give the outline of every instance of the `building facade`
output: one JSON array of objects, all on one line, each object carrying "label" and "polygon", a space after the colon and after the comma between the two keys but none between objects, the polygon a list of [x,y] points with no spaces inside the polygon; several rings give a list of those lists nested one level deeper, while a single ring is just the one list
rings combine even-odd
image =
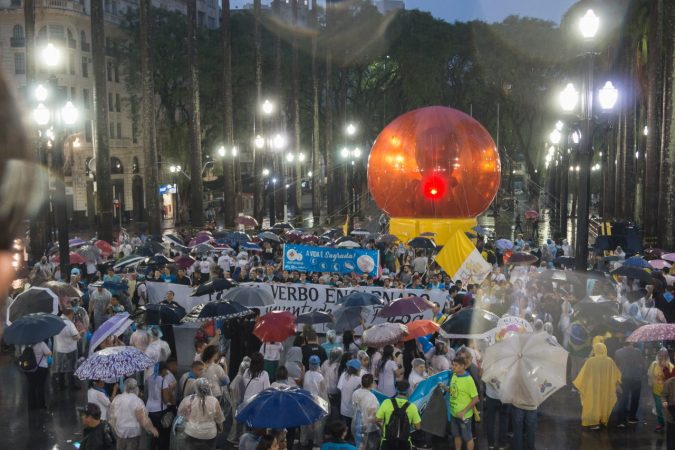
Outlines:
[{"label": "building facade", "polygon": [[[68,217],[75,228],[94,223],[97,209],[95,191],[94,164],[95,113],[94,108],[94,76],[92,64],[90,6],[89,0],[35,0],[35,39],[36,68],[35,85],[47,83],[53,77],[61,93],[79,109],[81,120],[79,125],[67,139],[64,146],[66,192]],[[111,159],[111,174],[114,200],[119,201],[120,208],[114,210],[116,223],[121,213],[124,220],[143,220],[143,150],[139,111],[133,111],[123,69],[113,50],[117,42],[125,40],[125,35],[119,25],[128,11],[138,8],[138,1],[116,0],[104,0],[105,15],[108,121],[109,140]],[[24,102],[25,110],[29,111],[36,106],[33,96],[34,86],[27,86],[26,76],[25,29],[23,5],[22,0],[0,0],[0,69],[13,80]],[[209,28],[219,28],[220,11],[217,0],[198,0],[198,20],[200,25]],[[61,50],[61,65],[48,71],[40,62],[40,52],[49,42]],[[153,6],[186,14],[186,2],[175,0],[155,0]]]}]

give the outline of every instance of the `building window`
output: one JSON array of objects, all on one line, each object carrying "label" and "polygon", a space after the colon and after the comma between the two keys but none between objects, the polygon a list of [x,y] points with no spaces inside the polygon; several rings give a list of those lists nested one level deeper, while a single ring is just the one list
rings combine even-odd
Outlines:
[{"label": "building window", "polygon": [[92,141],[92,122],[90,121],[85,121],[85,138],[86,142],[91,143]]},{"label": "building window", "polygon": [[81,49],[82,51],[89,52],[90,50],[90,45],[86,40],[86,34],[84,30],[83,29],[80,33]]},{"label": "building window", "polygon": [[49,40],[52,41],[57,41],[64,44],[66,43],[66,31],[64,25],[59,25],[51,24],[48,26]]},{"label": "building window", "polygon": [[112,64],[113,63],[109,62],[107,64],[107,79],[108,81],[112,81]]},{"label": "building window", "polygon": [[124,169],[120,159],[116,157],[111,157],[110,160],[110,166],[111,170],[110,171],[112,175],[118,174],[122,174],[124,173]]},{"label": "building window", "polygon": [[110,112],[114,111],[113,106],[114,106],[113,99],[113,95],[112,93],[108,93],[108,109]]},{"label": "building window", "polygon": [[116,134],[118,139],[122,139],[122,125],[119,121],[116,125]]},{"label": "building window", "polygon": [[25,62],[25,54],[23,53],[16,53],[14,54],[15,64],[15,74],[25,74],[26,69]]},{"label": "building window", "polygon": [[75,49],[77,48],[76,41],[70,29],[67,29],[68,47]]},{"label": "building window", "polygon": [[114,71],[114,78],[115,82],[119,82],[119,67],[116,63],[113,67]]},{"label": "building window", "polygon": [[112,122],[110,122],[109,127],[109,134],[111,139],[114,139],[115,137],[115,124]]},{"label": "building window", "polygon": [[73,102],[75,102],[76,98],[76,89],[75,87],[71,87],[70,90],[70,100]]},{"label": "building window", "polygon": [[139,166],[139,162],[138,158],[134,156],[132,162],[132,172],[135,174],[139,173],[140,169]]},{"label": "building window", "polygon": [[22,47],[25,45],[25,41],[24,30],[22,25],[16,24],[18,25],[14,25],[12,35],[10,42],[11,47]]},{"label": "building window", "polygon": [[68,58],[69,70],[71,75],[75,75],[76,74],[75,67],[75,55],[69,52],[68,54]]},{"label": "building window", "polygon": [[121,101],[120,96],[119,94],[115,94],[115,109],[117,112],[121,112]]},{"label": "building window", "polygon": [[83,105],[85,109],[90,109],[89,90],[87,89],[83,89]]},{"label": "building window", "polygon": [[137,122],[132,122],[132,142],[134,143],[138,143],[138,127],[136,123]]},{"label": "building window", "polygon": [[82,76],[86,78],[87,76],[88,78],[88,58],[85,56],[83,56],[82,59]]},{"label": "building window", "polygon": [[[88,178],[89,177],[91,173],[90,168],[90,163],[92,159],[92,157],[87,157],[85,161],[85,174]],[[86,128],[88,128],[87,126]]]}]

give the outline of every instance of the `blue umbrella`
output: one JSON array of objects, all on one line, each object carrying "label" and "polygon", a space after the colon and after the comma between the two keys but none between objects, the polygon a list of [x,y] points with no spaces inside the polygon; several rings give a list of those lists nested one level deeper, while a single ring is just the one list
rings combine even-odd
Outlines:
[{"label": "blue umbrella", "polygon": [[514,245],[514,244],[511,240],[505,239],[498,239],[495,244],[498,249],[503,250],[509,250],[513,249]]},{"label": "blue umbrella", "polygon": [[251,398],[238,409],[236,419],[252,428],[286,429],[314,423],[328,414],[328,405],[326,401],[318,397],[313,396],[309,391],[302,389],[282,386],[275,388],[269,388]]},{"label": "blue umbrella", "polygon": [[475,226],[471,228],[477,233],[482,236],[486,236],[490,233],[489,230],[486,229],[480,226]]},{"label": "blue umbrella", "polygon": [[105,341],[110,335],[118,336],[124,333],[126,330],[133,322],[128,312],[124,312],[119,314],[115,314],[104,322],[92,335],[89,346],[89,354],[91,355],[95,349]]},{"label": "blue umbrella", "polygon": [[240,250],[253,251],[262,251],[262,249],[256,244],[252,242],[247,242],[242,245],[241,244],[239,248]]},{"label": "blue umbrella", "polygon": [[628,267],[636,267],[640,268],[651,269],[651,267],[648,262],[648,261],[638,256],[633,256],[623,261],[623,266]]},{"label": "blue umbrella", "polygon": [[343,307],[363,307],[379,305],[383,305],[384,301],[379,297],[375,295],[369,293],[363,292],[353,292],[353,293],[339,299],[336,303]]},{"label": "blue umbrella", "polygon": [[182,319],[182,322],[194,322],[215,319],[229,320],[253,315],[253,312],[248,308],[237,303],[228,301],[218,301],[201,304],[196,306]]},{"label": "blue umbrella", "polygon": [[54,314],[42,313],[31,313],[23,316],[17,319],[5,330],[4,337],[4,343],[18,345],[31,345],[42,341],[58,334],[65,326],[65,322],[60,318]]},{"label": "blue umbrella", "polygon": [[106,348],[96,352],[84,361],[76,371],[75,375],[82,380],[101,380],[125,377],[129,376],[153,366],[155,362],[141,351],[132,346],[117,346]]}]

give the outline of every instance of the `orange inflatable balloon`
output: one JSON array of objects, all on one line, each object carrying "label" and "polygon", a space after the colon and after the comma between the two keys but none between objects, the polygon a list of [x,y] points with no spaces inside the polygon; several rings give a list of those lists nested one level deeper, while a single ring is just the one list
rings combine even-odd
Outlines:
[{"label": "orange inflatable balloon", "polygon": [[488,208],[495,196],[500,184],[500,159],[494,142],[489,134],[481,124],[463,112],[447,107],[435,106],[414,110],[400,116],[384,128],[377,138],[371,150],[368,163],[368,187],[377,205],[392,217],[409,218],[472,218],[478,216]]}]

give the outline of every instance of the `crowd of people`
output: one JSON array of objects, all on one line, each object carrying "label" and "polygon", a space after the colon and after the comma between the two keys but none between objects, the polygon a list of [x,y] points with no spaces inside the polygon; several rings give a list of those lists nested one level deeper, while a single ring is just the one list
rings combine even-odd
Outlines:
[{"label": "crowd of people", "polygon": [[[534,449],[537,408],[502,403],[495,388],[481,379],[484,341],[446,338],[436,335],[377,348],[365,346],[351,330],[339,336],[332,330],[321,336],[308,326],[290,342],[261,342],[251,333],[255,321],[249,318],[230,321],[206,321],[196,333],[194,361],[185,373],[178,367],[172,327],[134,325],[124,335],[111,336],[91,351],[119,345],[132,345],[157,363],[140,375],[124,380],[96,380],[89,386],[81,448],[105,448],[138,449],[149,436],[152,448],[222,448],[233,444],[245,449],[288,448],[312,449],[328,442],[366,450],[378,448],[393,449],[431,446],[433,439],[421,429],[422,415],[406,398],[430,375],[449,370],[453,374],[447,385],[448,436],[456,449],[473,448],[475,440],[484,435],[490,448]],[[393,289],[445,291],[446,302],[433,304],[432,319],[440,325],[464,308],[479,308],[501,315],[516,316],[531,323],[536,332],[547,333],[570,352],[569,378],[580,395],[583,426],[593,429],[607,426],[613,410],[619,428],[636,424],[642,383],[649,382],[657,415],[657,431],[673,420],[669,410],[675,406],[675,386],[669,381],[675,373],[668,350],[662,349],[648,369],[645,360],[648,349],[623,344],[627,333],[613,328],[584,311],[586,299],[615,306],[616,313],[643,323],[666,322],[672,318],[673,277],[666,270],[652,274],[664,283],[649,284],[625,278],[614,280],[597,272],[587,277],[553,269],[558,252],[563,255],[570,250],[565,241],[559,246],[550,241],[539,247],[516,238],[514,250],[536,255],[536,262],[523,265],[504,264],[508,252],[479,236],[475,244],[494,269],[482,284],[465,284],[453,279],[434,262],[434,252],[369,238],[352,238],[364,248],[380,250],[380,276],[285,271],[281,263],[281,244],[262,240],[259,250],[236,251],[229,247],[198,254],[191,264],[179,266],[172,261],[116,270],[113,255],[128,257],[150,237],[136,236],[120,243],[111,256],[70,270],[68,280],[59,273],[56,264],[46,258],[34,265],[29,283],[58,278],[82,292],[80,298],[60,298],[65,329],[50,342],[31,346],[41,369],[29,375],[29,408],[45,408],[45,383],[51,370],[57,389],[80,388],[73,374],[78,363],[90,352],[88,339],[108,318],[148,304],[148,283],[171,283],[195,286],[221,277],[241,282],[310,283],[344,287],[376,286]],[[313,425],[282,432],[247,428],[232,418],[238,407],[267,388],[282,386],[300,387],[329,402],[329,416]],[[164,241],[162,255],[178,260],[189,255],[181,245]],[[174,290],[168,290],[163,303],[175,305]],[[389,398],[381,404],[373,390]],[[395,437],[392,428],[409,430]]]}]

